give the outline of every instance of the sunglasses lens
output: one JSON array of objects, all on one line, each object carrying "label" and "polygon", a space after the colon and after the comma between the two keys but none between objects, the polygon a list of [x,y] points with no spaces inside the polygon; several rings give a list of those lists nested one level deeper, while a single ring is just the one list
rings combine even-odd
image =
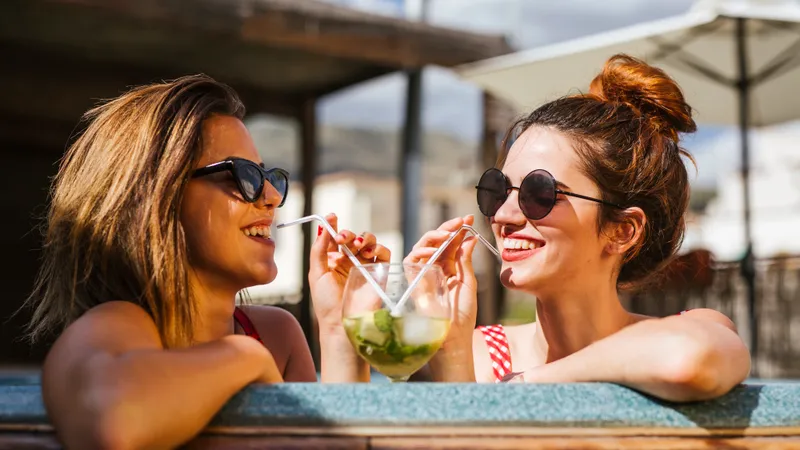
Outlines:
[{"label": "sunglasses lens", "polygon": [[263,185],[263,178],[259,169],[255,166],[248,164],[242,164],[237,167],[237,175],[239,183],[242,189],[242,193],[247,201],[252,202],[256,201],[261,193]]},{"label": "sunglasses lens", "polygon": [[288,188],[288,180],[286,176],[283,172],[276,170],[272,170],[267,173],[267,180],[276,190],[280,194],[281,198],[280,206],[282,206],[285,200]]},{"label": "sunglasses lens", "polygon": [[478,184],[477,191],[477,199],[479,208],[482,214],[488,217],[493,217],[503,204],[507,198],[507,184],[506,179],[503,173],[496,169],[490,169],[483,174]]},{"label": "sunglasses lens", "polygon": [[556,194],[555,180],[549,173],[543,170],[535,170],[528,175],[521,184],[519,192],[520,205],[525,216],[532,220],[538,220],[543,218],[549,214],[555,204]]}]

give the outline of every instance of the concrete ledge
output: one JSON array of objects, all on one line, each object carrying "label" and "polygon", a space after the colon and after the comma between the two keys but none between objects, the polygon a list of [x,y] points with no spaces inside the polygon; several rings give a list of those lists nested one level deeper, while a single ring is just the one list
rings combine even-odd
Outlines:
[{"label": "concrete ledge", "polygon": [[[304,434],[301,429],[306,428],[319,435],[322,430],[372,429],[429,428],[458,428],[460,433],[475,429],[507,428],[524,429],[536,435],[535,429],[605,429],[606,433],[623,435],[642,434],[639,430],[670,429],[669,434],[683,435],[712,434],[784,435],[800,435],[800,383],[745,384],[718,400],[693,404],[676,405],[659,401],[626,388],[610,384],[590,383],[547,385],[410,384],[364,384],[354,385],[291,384],[248,387],[230,400],[213,421],[209,430],[230,433],[240,429],[248,433],[264,428],[281,428],[284,434]],[[0,429],[48,429],[48,420],[42,402],[38,378],[0,378]]]}]

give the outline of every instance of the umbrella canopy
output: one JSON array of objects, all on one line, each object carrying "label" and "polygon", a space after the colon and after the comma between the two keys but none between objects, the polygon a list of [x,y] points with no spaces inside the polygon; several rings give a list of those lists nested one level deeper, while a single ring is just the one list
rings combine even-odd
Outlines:
[{"label": "umbrella canopy", "polygon": [[800,84],[800,4],[793,0],[700,0],[683,15],[494,58],[463,66],[458,69],[459,74],[521,110],[531,110],[543,102],[577,91],[587,91],[589,82],[612,54],[623,53],[638,57],[665,69],[681,86],[688,102],[695,110],[695,118],[700,123],[739,125],[741,132],[742,181],[744,188],[744,230],[745,250],[742,262],[742,274],[746,283],[749,315],[750,349],[756,361],[757,337],[755,274],[750,216],[748,128],[787,121],[800,117],[800,102],[794,101],[796,89]]},{"label": "umbrella canopy", "polygon": [[783,122],[800,117],[800,102],[786,101],[800,84],[800,5],[797,1],[763,0],[700,0],[684,15],[637,25],[587,37],[489,59],[459,67],[458,72],[462,77],[479,85],[523,111],[532,109],[543,102],[567,94],[570,89],[587,90],[588,84],[610,56],[616,53],[625,53],[641,58],[666,70],[681,86],[689,103],[695,108],[697,122],[712,124],[736,125],[740,123],[738,85],[741,75],[737,34],[743,24],[748,83],[751,101],[749,111],[750,125],[759,126]]}]

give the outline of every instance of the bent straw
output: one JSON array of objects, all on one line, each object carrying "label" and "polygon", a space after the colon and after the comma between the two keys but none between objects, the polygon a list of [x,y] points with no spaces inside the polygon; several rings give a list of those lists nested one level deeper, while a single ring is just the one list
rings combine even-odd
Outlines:
[{"label": "bent straw", "polygon": [[[366,270],[347,246],[340,245],[339,247],[376,291],[386,305],[393,310],[395,306],[394,303]],[[337,235],[336,230],[330,225],[324,217],[315,214],[307,216],[288,222],[282,223],[277,225],[278,229],[293,225],[305,223],[318,220],[334,239]]]},{"label": "bent straw", "polygon": [[498,259],[501,259],[501,255],[498,249],[496,248],[477,231],[471,225],[463,225],[456,231],[451,233],[448,239],[440,246],[423,267],[418,275],[412,282],[392,310],[392,316],[398,316],[402,310],[402,308],[407,301],[414,289],[420,281],[429,268],[435,263],[438,258],[446,249],[454,239],[462,230],[466,230],[473,235],[477,237],[479,241],[485,245]]}]

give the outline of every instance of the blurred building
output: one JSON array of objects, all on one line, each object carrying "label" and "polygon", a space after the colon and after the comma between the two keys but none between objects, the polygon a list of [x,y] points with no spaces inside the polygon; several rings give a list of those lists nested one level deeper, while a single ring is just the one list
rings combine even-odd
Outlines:
[{"label": "blurred building", "polygon": [[[800,123],[790,123],[783,125],[763,128],[751,133],[753,159],[751,171],[752,228],[755,256],[765,258],[788,254],[800,256]],[[698,161],[699,170],[717,170],[716,197],[710,200],[704,212],[694,216],[690,222],[690,228],[684,249],[701,248],[710,250],[718,260],[729,261],[740,259],[744,253],[743,208],[742,182],[737,163],[739,137],[737,133],[732,132],[723,134],[708,144],[707,157]]]}]

